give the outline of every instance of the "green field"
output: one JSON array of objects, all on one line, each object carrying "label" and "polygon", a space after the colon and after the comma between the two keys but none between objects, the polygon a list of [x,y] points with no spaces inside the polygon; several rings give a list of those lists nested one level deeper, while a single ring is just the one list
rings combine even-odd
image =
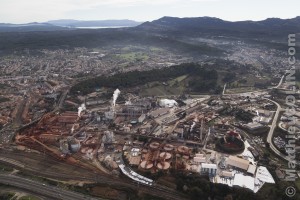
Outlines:
[{"label": "green field", "polygon": [[150,47],[150,51],[154,52],[158,52],[165,51],[163,49],[155,47]]},{"label": "green field", "polygon": [[179,85],[184,80],[189,76],[187,75],[182,75],[184,76],[180,76],[176,78],[169,81],[168,80],[168,85],[172,87],[175,86],[175,87]]},{"label": "green field", "polygon": [[125,60],[130,61],[145,61],[149,59],[149,56],[148,55],[144,53],[131,52],[129,53],[123,53],[116,56],[118,57]]},{"label": "green field", "polygon": [[256,84],[269,84],[269,83],[271,79],[268,77],[257,77],[253,75],[248,75],[243,78],[239,78],[239,80],[235,81],[231,83],[230,82],[231,88],[240,87],[251,87],[255,85]]},{"label": "green field", "polygon": [[237,87],[239,88],[226,89],[226,92],[224,93],[228,94],[241,93],[248,92],[257,91],[257,89],[253,87]]},{"label": "green field", "polygon": [[183,75],[165,82],[155,82],[149,83],[145,85],[141,88],[140,95],[143,96],[157,96],[174,95],[178,95],[183,94],[186,90],[188,88],[186,88],[188,77],[188,75]]},{"label": "green field", "polygon": [[124,47],[120,50],[125,51],[130,51],[132,47],[131,46],[127,46],[125,47]]}]

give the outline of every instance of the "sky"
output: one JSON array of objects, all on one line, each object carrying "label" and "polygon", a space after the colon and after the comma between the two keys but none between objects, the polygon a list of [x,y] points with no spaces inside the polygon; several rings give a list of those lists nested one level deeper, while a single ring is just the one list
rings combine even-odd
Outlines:
[{"label": "sky", "polygon": [[40,22],[45,22],[50,20],[65,19],[90,20],[121,19],[129,19],[142,22],[158,19],[164,16],[183,17],[200,17],[204,16],[215,17],[230,21],[252,20],[256,21],[268,18],[275,17],[286,19],[295,17],[300,15],[300,0],[0,0],[0,23],[17,23]]}]

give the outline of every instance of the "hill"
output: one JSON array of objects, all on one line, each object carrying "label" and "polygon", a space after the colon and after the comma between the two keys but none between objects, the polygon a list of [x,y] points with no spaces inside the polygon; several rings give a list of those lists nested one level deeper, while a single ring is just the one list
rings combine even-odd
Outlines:
[{"label": "hill", "polygon": [[104,20],[84,21],[68,19],[64,19],[66,20],[54,20],[42,23],[33,22],[33,23],[20,24],[0,23],[0,32],[25,32],[46,31],[54,31],[69,30],[73,30],[76,28],[105,28],[126,27],[133,27],[141,24],[141,22],[137,22],[132,20]]},{"label": "hill", "polygon": [[[89,21],[61,20],[51,21],[48,23],[38,23],[27,25],[17,26],[9,24],[0,24],[0,52],[3,53],[26,49],[37,49],[46,48],[50,49],[82,47],[92,48],[99,47],[105,47],[115,45],[121,46],[136,45],[160,47],[168,50],[191,55],[217,56],[224,55],[224,53],[234,47],[233,41],[237,41],[241,40],[247,44],[252,44],[266,47],[269,49],[276,49],[282,51],[286,51],[287,34],[293,33],[300,34],[300,17],[289,19],[270,18],[262,21],[248,21],[232,22],[210,17],[186,18],[164,17],[150,22],[146,22],[135,27],[107,29],[86,30],[81,30],[64,27],[62,25],[78,26],[81,25],[89,26],[102,25],[110,26],[115,25],[132,25],[138,23],[127,20],[114,21],[109,20],[105,21]],[[221,47],[219,41],[225,40],[230,44]],[[208,44],[207,40],[216,42]],[[199,38],[205,39],[199,42]]]},{"label": "hill", "polygon": [[87,27],[133,27],[141,24],[141,22],[137,22],[132,20],[126,20],[128,19],[122,20],[96,20],[90,21],[74,20],[70,20],[66,19],[68,20],[56,20],[48,21],[47,23],[57,26],[72,27],[81,27],[81,28],[85,27],[89,28]]},{"label": "hill", "polygon": [[143,31],[147,31],[165,34],[185,35],[193,36],[210,34],[217,35],[232,35],[240,37],[259,36],[267,37],[270,36],[275,36],[280,37],[292,33],[300,33],[300,17],[297,17],[290,19],[268,18],[268,19],[260,21],[239,21],[237,22],[225,21],[221,19],[209,17],[187,18],[164,17],[157,20],[150,22],[146,22],[137,27],[137,29]]},{"label": "hill", "polygon": [[70,30],[69,28],[57,26],[47,23],[39,23],[33,22],[35,23],[21,24],[14,24],[4,23],[0,23],[0,32],[24,32],[41,31],[57,31],[66,30]]}]

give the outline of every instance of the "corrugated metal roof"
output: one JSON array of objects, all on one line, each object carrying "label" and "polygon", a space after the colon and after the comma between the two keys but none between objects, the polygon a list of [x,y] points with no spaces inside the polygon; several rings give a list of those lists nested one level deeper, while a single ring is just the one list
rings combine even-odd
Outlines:
[{"label": "corrugated metal roof", "polygon": [[241,158],[239,158],[235,156],[229,156],[229,158],[228,158],[226,163],[228,164],[226,165],[230,165],[244,170],[248,170],[249,165],[249,161]]}]

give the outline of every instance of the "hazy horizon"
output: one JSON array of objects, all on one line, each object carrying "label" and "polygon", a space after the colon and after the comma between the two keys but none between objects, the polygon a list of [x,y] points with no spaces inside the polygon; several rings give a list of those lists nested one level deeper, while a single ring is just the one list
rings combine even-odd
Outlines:
[{"label": "hazy horizon", "polygon": [[255,0],[169,0],[108,0],[104,1],[92,0],[28,0],[24,1],[20,0],[2,0],[0,3],[0,23],[13,23],[18,24],[34,22],[46,22],[51,20],[68,19],[91,21],[94,20],[116,20],[127,19],[140,22],[151,21],[158,19],[164,16],[181,17],[202,17],[206,16],[219,18],[228,21],[242,21],[247,20],[258,21],[270,18],[280,18],[284,19],[293,18],[299,15],[297,8],[300,6],[300,2],[296,0],[278,1],[280,0],[267,0],[263,1]]},{"label": "hazy horizon", "polygon": [[[66,19],[62,18],[60,19],[52,19],[45,21],[30,21],[21,23],[17,23],[5,22],[0,21],[0,23],[15,24],[22,24],[39,23],[45,23],[53,21],[63,20],[67,20],[84,21],[103,21],[124,20],[128,20],[142,23],[147,22],[147,21],[139,21],[131,19],[90,19],[92,20],[84,19],[85,20],[77,19]],[[234,20],[227,20],[220,18],[219,19],[226,21],[234,22],[245,21],[262,21],[271,18],[278,18],[280,17],[269,17],[267,18],[266,18],[258,20],[253,20],[249,19],[233,21]],[[151,20],[147,20],[150,21],[152,21],[157,20],[164,17],[169,17],[184,18],[188,18],[190,17],[185,17],[167,16],[160,16],[162,17],[155,19]],[[295,18],[300,16],[300,14],[297,16],[296,16],[288,18],[280,18],[281,19],[290,19]],[[199,17],[204,17],[217,18],[219,17],[209,16],[198,16]],[[191,17],[193,18],[197,18],[197,16],[194,16],[196,17]]]}]

